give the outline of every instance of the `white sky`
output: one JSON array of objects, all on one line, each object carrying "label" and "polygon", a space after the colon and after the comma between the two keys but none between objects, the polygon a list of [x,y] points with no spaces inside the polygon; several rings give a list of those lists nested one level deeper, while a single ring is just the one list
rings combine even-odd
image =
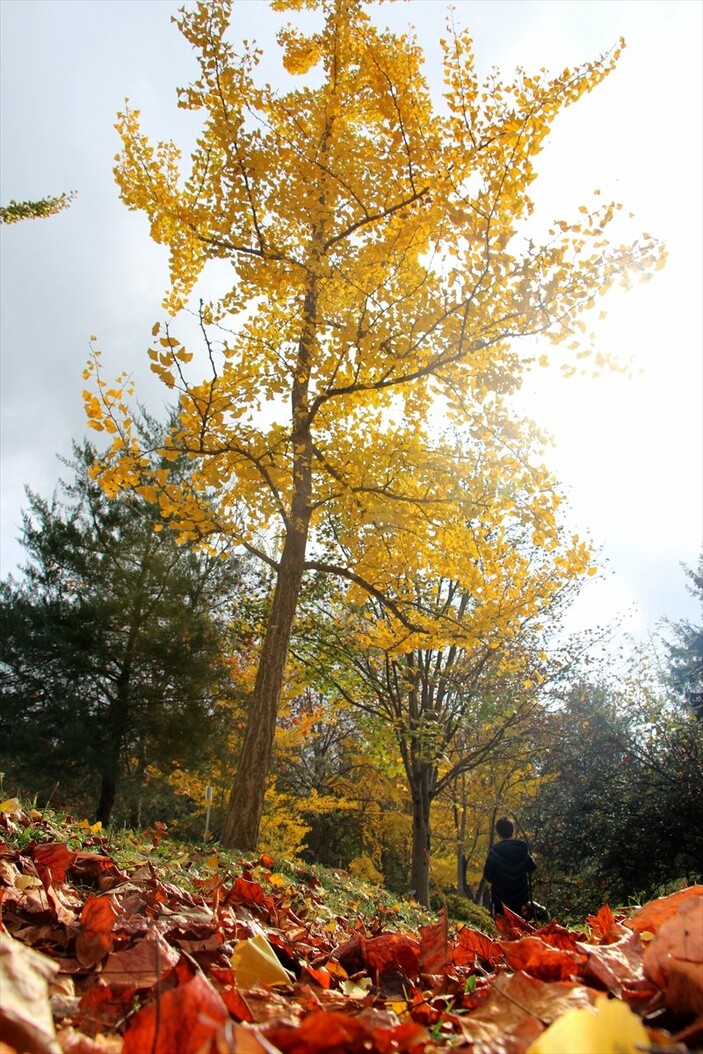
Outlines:
[{"label": "white sky", "polygon": [[[601,547],[609,570],[605,580],[590,584],[573,618],[589,625],[624,615],[631,630],[651,631],[662,616],[697,618],[679,564],[695,565],[703,542],[702,128],[703,4],[690,0],[454,0],[455,22],[472,30],[480,73],[496,65],[507,76],[515,66],[559,70],[608,50],[622,34],[629,44],[615,72],[588,98],[565,110],[541,158],[535,191],[542,214],[569,217],[596,187],[636,214],[636,228],[668,241],[670,262],[651,282],[602,303],[610,314],[598,331],[599,348],[635,357],[637,376],[562,380],[536,372],[524,397],[530,414],[553,433],[556,443],[549,460],[570,494],[572,524]],[[54,218],[1,227],[0,571],[4,577],[24,558],[17,540],[26,484],[48,498],[64,469],[58,461],[86,431],[81,396],[89,335],[98,333],[108,375],[133,371],[140,400],[159,415],[167,394],[149,371],[145,352],[167,283],[167,250],[150,243],[146,219],[121,206],[111,172],[118,143],[112,124],[125,96],[142,111],[145,127],[154,138],[189,137],[192,118],[175,108],[175,88],[195,74],[194,59],[169,18],[180,4],[167,0],[1,0],[0,197],[3,203],[76,190],[79,196],[68,211]],[[413,21],[428,55],[427,74],[440,90],[438,36],[443,32],[443,0],[412,0],[383,6],[381,15],[399,29]],[[242,0],[234,5],[249,37],[268,43],[274,21],[264,0]],[[277,67],[266,55],[266,77],[272,81]]]}]

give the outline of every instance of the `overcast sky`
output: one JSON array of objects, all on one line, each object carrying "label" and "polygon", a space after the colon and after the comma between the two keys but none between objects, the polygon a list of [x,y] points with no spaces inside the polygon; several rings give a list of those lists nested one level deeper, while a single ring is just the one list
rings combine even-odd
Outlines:
[{"label": "overcast sky", "polygon": [[[661,617],[697,617],[679,564],[695,565],[703,540],[702,127],[703,4],[691,0],[454,0],[455,22],[472,30],[479,70],[550,67],[554,72],[610,49],[622,34],[628,46],[615,72],[589,97],[564,111],[540,160],[535,188],[541,214],[568,218],[596,187],[634,212],[636,227],[668,242],[669,264],[647,284],[603,302],[609,314],[598,330],[599,347],[635,359],[636,376],[562,380],[538,372],[528,383],[524,401],[531,414],[555,435],[550,461],[570,496],[572,524],[601,548],[608,575],[589,586],[574,619],[593,624],[625,614],[631,631],[652,631]],[[155,138],[189,139],[192,117],[176,110],[175,88],[195,76],[195,60],[170,19],[180,4],[164,0],[1,0],[1,203],[77,190],[73,207],[55,218],[1,227],[1,514],[0,566],[3,577],[24,559],[17,539],[25,485],[49,498],[63,469],[58,460],[85,431],[81,394],[90,334],[98,334],[107,374],[133,371],[139,397],[157,416],[166,403],[166,393],[149,371],[145,352],[167,283],[167,251],[150,242],[146,218],[121,206],[111,172],[118,144],[113,121],[126,96],[142,112],[145,129]],[[411,0],[381,7],[381,16],[399,28],[414,22],[428,54],[427,74],[440,91],[439,48],[445,6],[442,0]],[[245,34],[266,46],[265,76],[274,83],[278,66],[271,39],[273,19],[264,0],[242,0],[234,5]]]}]

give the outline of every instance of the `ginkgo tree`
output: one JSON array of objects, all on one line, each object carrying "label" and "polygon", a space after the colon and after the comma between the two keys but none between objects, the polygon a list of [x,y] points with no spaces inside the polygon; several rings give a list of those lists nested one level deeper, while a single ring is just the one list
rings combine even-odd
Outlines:
[{"label": "ginkgo tree", "polygon": [[[467,451],[460,442],[454,447],[452,508],[464,510],[465,518],[452,526],[451,548],[447,548],[448,531],[441,532],[437,550],[430,538],[418,554],[408,551],[407,531],[392,520],[380,520],[355,565],[386,560],[384,604],[372,596],[345,615],[342,610],[325,619],[323,611],[308,637],[312,661],[339,697],[386,725],[404,772],[412,822],[411,884],[421,904],[429,904],[432,815],[438,798],[454,795],[458,779],[472,771],[524,753],[524,740],[540,707],[540,689],[561,667],[557,651],[551,644],[560,629],[563,615],[585,576],[593,569],[589,547],[561,526],[559,489],[546,470],[533,462],[516,422],[504,434],[473,440]],[[402,618],[387,603],[388,595],[402,599]],[[333,533],[344,541],[344,527],[341,523]],[[345,547],[353,555],[353,539]]]},{"label": "ginkgo tree", "polygon": [[[225,845],[255,846],[290,636],[305,570],[320,562],[314,545],[319,522],[331,512],[339,515],[352,550],[340,541],[324,569],[394,605],[400,619],[406,598],[387,596],[384,547],[372,544],[378,516],[403,528],[406,554],[453,548],[452,527],[465,514],[453,504],[452,466],[432,439],[427,413],[441,396],[444,415],[462,427],[489,434],[500,398],[518,387],[531,355],[517,352],[515,338],[542,334],[564,349],[566,362],[590,348],[582,313],[609,287],[660,265],[664,252],[647,235],[623,245],[608,238],[618,205],[583,206],[575,220],[556,219],[541,239],[519,233],[531,214],[535,159],[561,110],[595,88],[615,65],[620,50],[554,76],[518,72],[512,81],[477,82],[469,33],[450,30],[442,43],[446,90],[437,104],[422,73],[423,51],[413,35],[397,35],[376,25],[364,0],[271,0],[271,14],[308,10],[306,30],[287,24],[277,33],[285,71],[300,81],[278,91],[257,77],[258,50],[250,41],[235,46],[236,3],[214,0],[182,10],[175,22],[198,58],[198,76],[177,95],[180,108],[202,114],[202,129],[185,172],[175,143],[150,141],[141,128],[139,111],[126,106],[116,125],[122,141],[115,172],[124,204],[147,215],[153,238],[169,249],[171,282],[164,305],[172,317],[187,305],[209,260],[229,261],[233,282],[220,298],[199,304],[199,358],[166,324],[149,352],[153,370],[179,398],[179,418],[161,451],[162,459],[187,454],[195,466],[186,486],[163,469],[155,473],[130,424],[128,378],[109,384],[96,356],[89,361],[86,401],[90,424],[113,435],[100,475],[108,494],[132,486],[156,503],[185,540],[222,533],[267,563],[276,577],[245,734],[223,833]],[[190,376],[196,362],[205,362],[205,376]]]}]

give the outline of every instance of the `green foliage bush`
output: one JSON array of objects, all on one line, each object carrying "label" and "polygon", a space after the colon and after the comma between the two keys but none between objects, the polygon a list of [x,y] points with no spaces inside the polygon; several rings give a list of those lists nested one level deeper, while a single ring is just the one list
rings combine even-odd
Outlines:
[{"label": "green foliage bush", "polygon": [[436,896],[432,898],[432,906],[435,910],[439,910],[446,904],[449,920],[456,922],[462,922],[487,934],[493,934],[497,931],[489,911],[466,897],[456,894],[447,894],[444,900]]}]

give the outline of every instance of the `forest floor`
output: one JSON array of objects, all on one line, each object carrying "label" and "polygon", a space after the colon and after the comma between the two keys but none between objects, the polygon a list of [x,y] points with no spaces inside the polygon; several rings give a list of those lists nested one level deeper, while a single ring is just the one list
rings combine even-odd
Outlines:
[{"label": "forest floor", "polygon": [[0,1054],[428,1054],[449,1050],[470,1054],[622,1054],[648,1050],[664,1054],[703,1049],[703,886],[692,886],[633,910],[614,912],[606,905],[576,929],[554,921],[534,926],[513,915],[492,935],[448,919],[445,910],[432,914],[339,872],[286,865],[265,855],[249,860],[213,847],[190,848],[172,841],[163,825],[139,835],[105,836],[98,826],[23,808],[15,798],[0,804]]}]

